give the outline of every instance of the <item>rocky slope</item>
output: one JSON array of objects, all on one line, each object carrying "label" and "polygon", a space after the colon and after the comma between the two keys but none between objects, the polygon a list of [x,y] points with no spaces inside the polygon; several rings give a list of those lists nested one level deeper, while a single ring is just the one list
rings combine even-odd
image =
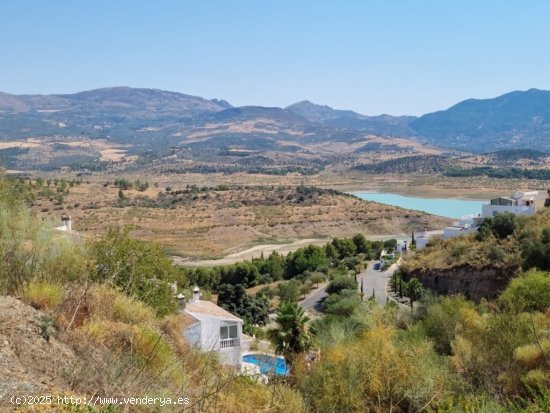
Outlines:
[{"label": "rocky slope", "polygon": [[0,297],[0,411],[14,407],[10,402],[11,396],[46,395],[62,391],[68,388],[68,373],[73,367],[77,359],[72,350],[52,336],[47,340],[41,333],[41,329],[45,328],[48,320],[45,314],[13,297]]}]

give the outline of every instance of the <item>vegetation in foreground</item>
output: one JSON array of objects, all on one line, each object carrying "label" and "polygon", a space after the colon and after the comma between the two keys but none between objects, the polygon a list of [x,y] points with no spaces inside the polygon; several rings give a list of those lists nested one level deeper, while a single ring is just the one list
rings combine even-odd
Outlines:
[{"label": "vegetation in foreground", "polygon": [[[0,181],[2,194],[0,201],[0,286],[2,294],[18,296],[38,310],[28,322],[34,328],[44,357],[38,365],[26,366],[29,372],[45,369],[57,391],[67,394],[131,394],[183,396],[191,399],[190,411],[361,412],[464,412],[541,412],[550,409],[550,311],[549,307],[550,273],[525,267],[526,272],[514,279],[496,301],[475,304],[461,297],[431,297],[425,293],[413,312],[401,310],[391,302],[382,310],[368,300],[363,304],[356,292],[353,274],[334,273],[328,289],[327,315],[310,322],[293,304],[283,303],[278,312],[278,328],[272,333],[279,350],[293,366],[290,376],[282,380],[273,380],[266,386],[236,375],[219,364],[212,356],[198,353],[188,348],[180,333],[185,321],[177,312],[169,286],[172,281],[182,278],[156,245],[132,239],[125,231],[113,230],[102,239],[88,244],[59,239],[29,212],[24,201],[17,197],[5,181]],[[313,362],[307,359],[307,351],[312,345],[321,348],[321,359]],[[11,334],[9,343],[16,343],[17,336],[13,328],[0,331],[0,335]],[[542,229],[548,221],[545,213],[536,217]],[[141,406],[134,411],[158,411],[159,407]],[[52,365],[68,367],[52,371],[45,368]],[[107,411],[124,411],[115,405]],[[17,308],[20,304],[10,304],[7,308]],[[33,382],[32,372],[26,380]]]}]

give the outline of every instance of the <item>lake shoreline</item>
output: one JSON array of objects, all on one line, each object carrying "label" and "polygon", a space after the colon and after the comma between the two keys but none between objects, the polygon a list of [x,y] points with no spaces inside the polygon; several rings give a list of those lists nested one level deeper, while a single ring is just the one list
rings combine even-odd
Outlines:
[{"label": "lake shoreline", "polygon": [[356,190],[343,192],[350,195],[357,196],[356,194],[391,194],[409,198],[420,198],[428,200],[445,200],[450,199],[463,201],[476,202],[489,202],[489,200],[484,198],[476,198],[468,196],[464,196],[448,197],[441,194],[437,194],[429,196],[419,195],[408,193],[404,191],[387,191],[375,189],[370,189],[366,190]]},{"label": "lake shoreline", "polygon": [[434,198],[403,195],[389,192],[357,191],[349,194],[361,200],[418,211],[430,214],[453,219],[459,219],[465,216],[477,215],[482,213],[482,206],[488,200],[468,200],[457,198]]}]

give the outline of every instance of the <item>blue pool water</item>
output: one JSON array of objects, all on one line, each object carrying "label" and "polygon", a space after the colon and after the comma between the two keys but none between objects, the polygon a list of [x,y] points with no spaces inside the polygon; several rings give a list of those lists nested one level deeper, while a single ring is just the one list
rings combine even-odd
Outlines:
[{"label": "blue pool water", "polygon": [[378,202],[384,204],[422,211],[433,214],[453,218],[459,218],[465,215],[480,214],[482,209],[482,205],[487,201],[475,201],[450,198],[445,199],[427,198],[412,197],[388,193],[353,192],[353,195],[365,200]]},{"label": "blue pool water", "polygon": [[270,374],[283,375],[287,374],[288,370],[284,358],[280,357],[275,357],[263,354],[250,354],[243,356],[243,361],[257,365],[258,365],[262,374]]}]

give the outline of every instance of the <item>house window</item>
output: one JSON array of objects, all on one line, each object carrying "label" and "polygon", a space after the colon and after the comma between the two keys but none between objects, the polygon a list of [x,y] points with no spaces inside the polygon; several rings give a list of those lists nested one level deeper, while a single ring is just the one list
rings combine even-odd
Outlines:
[{"label": "house window", "polygon": [[237,338],[238,334],[237,324],[235,322],[234,324],[230,324],[223,326],[220,327],[220,339],[225,340],[223,339]]},{"label": "house window", "polygon": [[220,327],[220,348],[239,346],[238,332],[238,328],[237,323],[230,323],[232,324],[227,324]]}]

